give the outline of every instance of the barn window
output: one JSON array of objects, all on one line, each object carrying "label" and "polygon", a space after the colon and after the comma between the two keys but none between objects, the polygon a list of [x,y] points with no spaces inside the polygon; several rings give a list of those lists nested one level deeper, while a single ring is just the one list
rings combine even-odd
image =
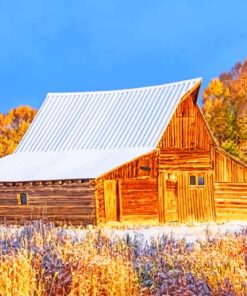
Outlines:
[{"label": "barn window", "polygon": [[202,186],[203,184],[204,186],[204,177],[203,176],[199,176],[198,179],[198,185]]},{"label": "barn window", "polygon": [[190,176],[190,185],[196,185],[196,176]]},{"label": "barn window", "polygon": [[20,196],[21,200],[21,204],[23,205],[27,204],[27,194],[26,193],[22,193]]},{"label": "barn window", "polygon": [[189,181],[191,183],[188,183],[192,186],[201,186],[205,185],[205,181],[204,176],[200,175],[191,175]]},{"label": "barn window", "polygon": [[18,205],[26,205],[27,203],[27,194],[25,193],[19,193],[21,194],[17,194],[17,201]]}]

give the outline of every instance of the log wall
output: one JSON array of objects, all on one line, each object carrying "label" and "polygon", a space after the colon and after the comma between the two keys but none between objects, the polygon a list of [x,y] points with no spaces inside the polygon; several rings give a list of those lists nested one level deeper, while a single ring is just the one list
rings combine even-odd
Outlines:
[{"label": "log wall", "polygon": [[116,180],[137,179],[141,181],[143,179],[147,180],[148,178],[157,180],[158,172],[157,162],[158,160],[158,151],[153,152],[146,155],[128,163],[112,171],[105,174],[96,180],[96,197],[97,213],[97,217],[98,221],[104,223],[105,221],[105,214],[104,193],[104,180]]},{"label": "log wall", "polygon": [[[19,222],[23,222],[32,219],[38,219],[51,220],[57,222],[76,224],[96,224],[95,213],[94,181],[88,181],[82,182],[78,180],[74,181],[43,182],[25,183],[0,183],[0,221]],[[17,194],[21,193],[27,193],[28,197],[28,205],[18,205],[17,200]]]},{"label": "log wall", "polygon": [[177,149],[161,148],[159,156],[159,163],[158,161],[160,171],[175,170],[187,171],[200,170],[212,170],[213,166],[212,151],[202,150]]},{"label": "log wall", "polygon": [[236,159],[232,157],[225,152],[217,148],[215,151],[215,197],[217,217],[218,220],[247,220],[247,166]]},{"label": "log wall", "polygon": [[247,183],[240,183],[222,182],[220,183],[215,183],[215,198],[216,202],[217,220],[247,220]]}]

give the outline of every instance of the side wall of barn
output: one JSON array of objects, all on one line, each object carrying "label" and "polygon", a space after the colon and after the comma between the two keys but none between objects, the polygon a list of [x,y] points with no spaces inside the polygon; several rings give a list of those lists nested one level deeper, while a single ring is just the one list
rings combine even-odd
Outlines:
[{"label": "side wall of barn", "polygon": [[[89,181],[74,180],[72,181],[37,182],[13,183],[0,183],[0,222],[7,221],[11,223],[18,222],[24,222],[31,219],[41,219],[55,221],[55,222],[70,223],[75,225],[84,224],[96,224],[95,205],[95,194],[94,196],[95,186],[93,180]],[[18,200],[20,194],[27,194],[27,204],[20,204],[20,200]]]},{"label": "side wall of barn", "polygon": [[247,218],[247,166],[219,149],[215,141],[196,101],[197,89],[195,92],[187,95],[179,104],[166,130],[154,152],[128,163],[110,172],[97,179],[96,186],[96,196],[97,218],[100,223],[114,220],[121,221],[153,220],[161,222],[167,222],[176,221],[183,222],[225,220]]},{"label": "side wall of barn", "polygon": [[247,166],[220,149],[216,149],[215,152],[215,196],[217,219],[220,220],[235,220],[247,219]]},{"label": "side wall of barn", "polygon": [[[214,184],[213,179],[214,173],[213,150],[214,143],[211,135],[199,108],[195,101],[196,92],[188,94],[178,106],[170,122],[155,151],[145,156],[124,165],[104,175],[96,181],[97,218],[99,222],[105,222],[113,220],[122,221],[153,220],[161,222],[180,221],[180,222],[197,221],[208,221],[215,220]],[[190,176],[196,177],[196,184],[190,185]],[[203,185],[198,184],[199,178],[203,178]]]},{"label": "side wall of barn", "polygon": [[[158,188],[157,152],[153,152],[126,164],[104,175],[96,180],[97,220],[102,223],[104,223],[112,220],[121,221],[129,221],[134,222],[138,221],[151,220],[158,221],[158,196],[157,192]],[[110,199],[115,199],[115,201],[108,200]]]},{"label": "side wall of barn", "polygon": [[[166,131],[159,144],[158,171],[159,169],[159,198],[161,206],[160,220],[166,222],[172,221],[177,216],[173,214],[176,210],[179,222],[207,221],[211,221],[216,219],[214,196],[214,184],[213,180],[214,170],[213,151],[214,143],[208,127],[198,105],[195,102],[195,92],[186,97],[179,105],[170,122]],[[172,181],[173,187],[170,186]]]}]

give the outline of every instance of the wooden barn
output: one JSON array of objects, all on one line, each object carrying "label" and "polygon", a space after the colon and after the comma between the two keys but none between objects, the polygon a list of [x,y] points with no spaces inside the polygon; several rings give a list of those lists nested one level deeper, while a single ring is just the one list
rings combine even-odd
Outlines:
[{"label": "wooden barn", "polygon": [[38,113],[23,139],[13,154],[0,159],[0,219],[12,222],[41,218],[75,224],[97,224],[112,221],[129,222],[155,221],[161,223],[175,221],[181,222],[247,219],[247,166],[218,147],[202,114],[197,102],[201,79],[193,79],[180,82],[141,88],[93,92],[63,93],[49,93]]}]

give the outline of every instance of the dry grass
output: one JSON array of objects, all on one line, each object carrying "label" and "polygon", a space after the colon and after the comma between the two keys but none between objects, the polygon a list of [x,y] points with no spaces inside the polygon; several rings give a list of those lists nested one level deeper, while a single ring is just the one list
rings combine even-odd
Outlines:
[{"label": "dry grass", "polygon": [[17,254],[12,253],[5,256],[1,258],[0,271],[1,276],[0,277],[0,295],[34,295],[37,290],[38,292],[38,288],[36,285],[36,273],[31,263],[32,259],[30,255],[25,251],[22,251]]},{"label": "dry grass", "polygon": [[192,273],[199,275],[207,280],[211,287],[214,294],[223,294],[230,295],[231,292],[234,295],[247,295],[247,236],[241,236],[237,237],[234,235],[230,234],[225,237],[217,238],[210,241],[203,245],[198,245],[192,253],[188,257],[188,261],[191,266]]},{"label": "dry grass", "polygon": [[59,230],[48,224],[37,223],[25,226],[21,232],[13,234],[6,229],[0,238],[1,243],[0,278],[0,296],[10,296],[47,295],[51,296],[60,295],[127,295],[138,295],[139,287],[138,278],[133,268],[133,266],[127,246],[123,242],[119,241],[112,244],[109,238],[108,238],[99,231],[89,231],[82,241],[72,237],[62,230]]},{"label": "dry grass", "polygon": [[32,295],[41,296],[69,295],[73,296],[86,295],[201,295],[247,295],[246,285],[247,273],[247,235],[245,230],[240,234],[211,237],[209,234],[207,242],[197,242],[193,244],[188,244],[184,241],[176,241],[165,236],[153,241],[148,245],[139,234],[132,238],[126,236],[123,240],[107,236],[100,228],[88,230],[84,236],[78,236],[76,232],[71,235],[73,230],[66,228],[56,228],[51,224],[44,224],[39,221],[25,226],[22,230],[14,231],[12,227],[6,227],[0,234],[0,296],[27,296]]}]

